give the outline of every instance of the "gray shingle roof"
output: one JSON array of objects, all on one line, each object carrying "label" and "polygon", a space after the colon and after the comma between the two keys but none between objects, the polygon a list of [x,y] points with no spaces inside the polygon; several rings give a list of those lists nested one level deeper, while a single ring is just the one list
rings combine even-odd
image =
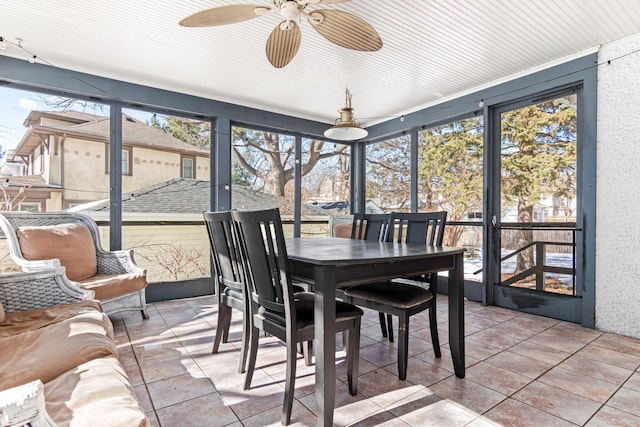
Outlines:
[{"label": "gray shingle roof", "polygon": [[[174,179],[137,190],[123,195],[122,204],[122,210],[126,213],[165,213],[198,214],[210,210],[210,182],[199,180],[183,178],[174,178]],[[238,185],[232,185],[232,209],[265,209],[279,207],[283,213],[292,213],[292,208],[281,203],[279,198]],[[87,204],[86,208],[78,207],[79,209],[90,212],[101,212],[109,210],[109,201],[104,201],[96,204]],[[308,215],[327,215],[327,212],[319,208],[303,206],[303,214]]]}]

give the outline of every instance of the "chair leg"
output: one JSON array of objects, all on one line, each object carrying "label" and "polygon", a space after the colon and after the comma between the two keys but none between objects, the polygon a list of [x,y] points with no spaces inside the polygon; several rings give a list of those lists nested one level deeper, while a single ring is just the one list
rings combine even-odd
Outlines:
[{"label": "chair leg", "polygon": [[239,364],[238,373],[244,373],[246,365],[249,346],[249,342],[251,333],[251,321],[250,323],[251,316],[244,314],[243,317],[243,326],[242,337],[241,352]]},{"label": "chair leg", "polygon": [[354,327],[346,332],[347,340],[346,349],[347,347],[347,371],[349,392],[353,396],[357,395],[359,368],[360,329],[361,325],[361,319],[357,318],[354,322]]},{"label": "chair leg", "polygon": [[281,425],[288,425],[290,421],[294,397],[295,387],[296,365],[297,354],[296,347],[296,343],[292,340],[288,340],[287,345],[287,359],[286,364],[287,364],[283,410],[281,418]]},{"label": "chair leg", "polygon": [[252,378],[255,368],[257,355],[258,343],[260,332],[257,328],[253,327],[251,329],[249,344],[249,353],[245,376],[244,390],[250,389]]},{"label": "chair leg", "polygon": [[382,335],[385,339],[388,335],[387,334],[387,324],[385,318],[385,314],[381,312],[379,312],[379,318],[382,334]]},{"label": "chair leg", "polygon": [[146,308],[142,310],[141,309],[141,314],[143,319],[145,320],[149,319],[149,316],[147,311]]},{"label": "chair leg", "polygon": [[439,336],[437,327],[436,310],[435,304],[429,308],[429,317],[431,338],[434,352],[436,358],[441,358],[441,352],[439,340]]},{"label": "chair leg", "polygon": [[408,361],[408,350],[409,328],[409,318],[406,314],[402,314],[404,315],[399,316],[398,324],[398,334],[399,338],[398,347],[398,375],[400,380],[406,380],[407,369]]},{"label": "chair leg", "polygon": [[218,312],[216,330],[212,352],[213,353],[217,353],[219,348],[220,342],[227,342],[228,332],[230,327],[231,315],[231,307],[223,304],[219,304],[218,308]]},{"label": "chair leg", "polygon": [[314,342],[311,340],[301,343],[302,344],[303,354],[306,366],[312,366],[313,347],[312,343]]},{"label": "chair leg", "polygon": [[387,314],[387,318],[386,321],[388,329],[388,332],[389,342],[394,342],[393,322],[392,316],[391,314]]}]

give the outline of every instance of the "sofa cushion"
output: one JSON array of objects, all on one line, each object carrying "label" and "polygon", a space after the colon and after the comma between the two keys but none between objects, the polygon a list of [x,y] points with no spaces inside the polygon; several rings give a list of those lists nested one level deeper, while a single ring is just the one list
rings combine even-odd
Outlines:
[{"label": "sofa cushion", "polygon": [[98,313],[102,312],[101,304],[95,300],[83,300],[65,304],[57,305],[35,310],[9,313],[6,316],[6,320],[0,326],[0,338],[5,337],[32,330],[43,328],[48,326],[84,313]]},{"label": "sofa cushion", "polygon": [[54,379],[44,385],[46,410],[50,416],[58,426],[63,427],[83,426],[118,427],[125,426],[130,427],[139,426],[144,427],[149,426],[149,422],[136,397],[122,366],[115,357],[104,357],[84,363]]},{"label": "sofa cushion", "polygon": [[6,318],[5,312],[3,306],[1,302],[0,303],[0,323],[1,323],[5,322]]},{"label": "sofa cushion", "polygon": [[96,250],[89,229],[83,224],[60,224],[52,226],[30,227],[20,227],[16,232],[23,257],[28,260],[38,260],[59,259],[61,265],[65,267],[67,277],[74,281],[79,281],[93,276],[97,271]]},{"label": "sofa cushion", "polygon": [[12,368],[0,370],[0,390],[9,388],[38,379],[45,383],[85,362],[101,357],[111,355],[118,355],[113,339],[113,331],[109,319],[105,314],[97,312],[88,312],[50,325],[46,327],[27,331],[6,337],[0,338],[0,366]]},{"label": "sofa cushion", "polygon": [[110,275],[106,274],[98,274],[87,279],[78,282],[80,287],[87,290],[91,290],[95,292],[95,298],[99,300],[104,300],[138,291],[143,289],[147,286],[146,275],[143,272],[139,273],[130,273]]}]

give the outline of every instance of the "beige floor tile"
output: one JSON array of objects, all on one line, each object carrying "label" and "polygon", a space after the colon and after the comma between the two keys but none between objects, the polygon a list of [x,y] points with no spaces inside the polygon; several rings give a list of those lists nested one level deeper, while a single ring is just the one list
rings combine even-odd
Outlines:
[{"label": "beige floor tile", "polygon": [[618,388],[618,386],[609,382],[604,381],[561,368],[556,367],[543,375],[538,379],[541,382],[547,384],[592,400],[601,403],[606,402]]},{"label": "beige floor tile", "polygon": [[156,410],[198,397],[215,392],[214,388],[210,381],[206,378],[195,378],[188,374],[166,379],[147,384],[148,391]]},{"label": "beige floor tile", "polygon": [[483,415],[483,419],[493,422],[501,426],[510,427],[575,427],[575,424],[569,422],[526,404],[513,399],[507,399]]},{"label": "beige floor tile", "polygon": [[640,392],[627,388],[623,387],[615,393],[611,399],[607,403],[608,406],[612,407],[625,412],[630,413],[640,418]]},{"label": "beige floor tile", "polygon": [[625,388],[629,388],[640,392],[640,372],[636,372],[625,382],[624,386]]},{"label": "beige floor tile", "polygon": [[500,402],[506,399],[507,396],[496,391],[474,382],[468,379],[462,379],[452,376],[428,388],[441,399],[446,399],[480,414],[485,412]]},{"label": "beige floor tile", "polygon": [[359,382],[358,393],[369,398],[374,402],[382,407],[386,407],[408,396],[426,388],[421,385],[416,385],[409,382],[399,380],[396,373],[392,373],[383,369],[378,369],[359,378]]},{"label": "beige floor tile", "polygon": [[556,364],[560,363],[571,355],[571,353],[543,345],[539,343],[535,343],[528,341],[526,341],[509,348],[509,351],[515,353],[540,361],[547,363]]},{"label": "beige floor tile", "polygon": [[468,336],[466,339],[476,341],[496,347],[503,350],[513,346],[521,342],[523,339],[510,335],[506,334],[500,331],[496,331],[492,328],[490,329],[486,329]]},{"label": "beige floor tile", "polygon": [[592,344],[584,347],[577,354],[582,357],[589,358],[601,361],[605,361],[609,364],[631,370],[636,370],[640,365],[640,353],[632,354],[625,353]]},{"label": "beige floor tile", "polygon": [[209,425],[226,426],[235,422],[239,421],[231,409],[225,405],[218,393],[212,393],[165,407],[157,410],[157,416],[162,426],[204,426]]},{"label": "beige floor tile", "polygon": [[411,426],[463,426],[476,418],[477,414],[467,408],[457,405],[450,401],[442,399],[431,393],[424,391],[412,395],[386,408],[398,418]]},{"label": "beige floor tile", "polygon": [[529,383],[531,379],[524,376],[490,364],[485,362],[481,362],[467,369],[465,378],[492,389],[504,395],[508,396],[516,392]]},{"label": "beige floor tile", "polygon": [[633,371],[615,366],[607,363],[607,360],[600,361],[593,359],[585,358],[578,355],[575,355],[570,357],[558,365],[559,367],[581,374],[612,383],[618,385],[622,385],[633,373]]},{"label": "beige floor tile", "polygon": [[636,427],[640,425],[640,418],[623,411],[608,406],[604,406],[586,425],[588,427],[610,427],[614,426],[621,427]]},{"label": "beige floor tile", "polygon": [[513,395],[513,398],[556,416],[579,425],[583,425],[594,414],[599,410],[601,405],[597,402],[557,388],[538,382],[533,382],[518,392]]},{"label": "beige floor tile", "polygon": [[524,376],[533,379],[538,377],[553,367],[553,364],[544,362],[514,353],[510,351],[504,351],[486,359],[486,362],[490,364]]}]

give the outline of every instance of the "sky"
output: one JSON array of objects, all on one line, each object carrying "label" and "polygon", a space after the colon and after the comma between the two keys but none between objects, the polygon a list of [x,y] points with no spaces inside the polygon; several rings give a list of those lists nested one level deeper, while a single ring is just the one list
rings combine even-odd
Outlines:
[{"label": "sky", "polygon": [[[32,110],[47,110],[52,108],[46,105],[44,100],[51,96],[35,92],[19,90],[0,86],[0,144],[4,150],[15,148],[27,130],[22,124]],[[149,119],[151,114],[147,112],[130,110],[122,110],[140,120],[145,121]],[[102,112],[97,112],[97,114],[109,115],[107,106]],[[94,113],[93,110],[85,112]]]}]

